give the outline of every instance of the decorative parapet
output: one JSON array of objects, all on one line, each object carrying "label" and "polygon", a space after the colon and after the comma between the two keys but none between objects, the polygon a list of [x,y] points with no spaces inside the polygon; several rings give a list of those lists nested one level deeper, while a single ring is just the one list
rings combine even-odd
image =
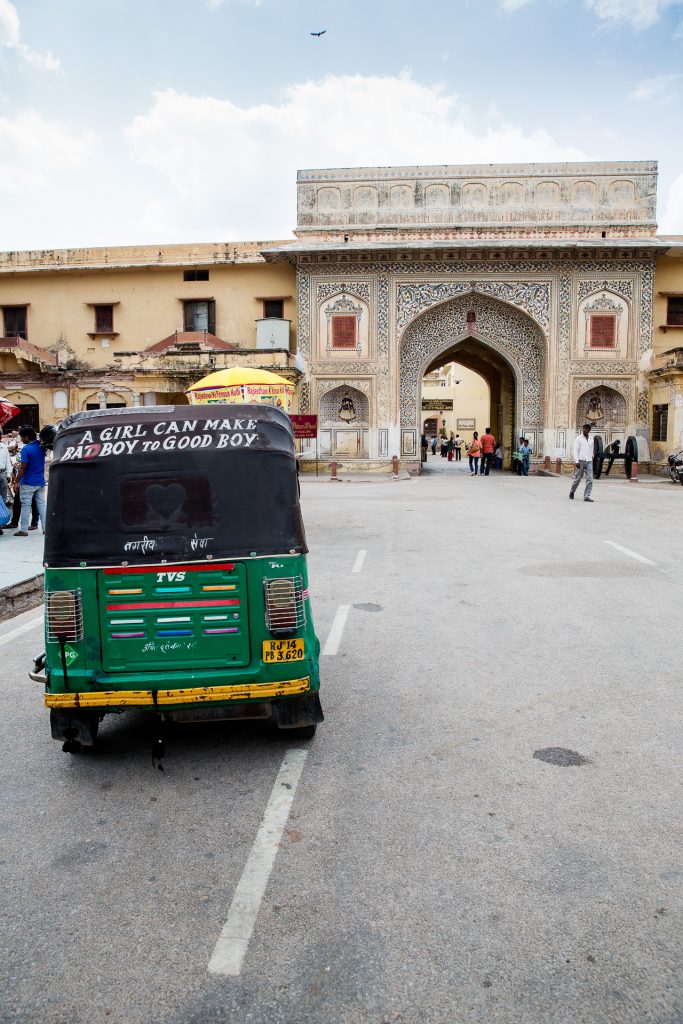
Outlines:
[{"label": "decorative parapet", "polygon": [[457,231],[478,228],[537,231],[540,227],[555,235],[585,235],[587,227],[599,236],[604,229],[649,237],[656,233],[657,162],[641,162],[485,165],[459,165],[311,170],[297,172],[297,236],[333,235],[343,231],[399,233],[407,239],[411,233],[448,228]]}]

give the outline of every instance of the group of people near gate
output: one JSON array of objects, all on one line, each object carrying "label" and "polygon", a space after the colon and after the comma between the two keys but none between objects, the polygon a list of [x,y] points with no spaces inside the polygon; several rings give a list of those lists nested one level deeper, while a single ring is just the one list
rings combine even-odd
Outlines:
[{"label": "group of people near gate", "polygon": [[[469,458],[470,476],[488,476],[491,469],[502,470],[503,458],[502,442],[497,441],[490,428],[489,426],[481,437],[477,431],[473,432],[472,440],[468,442],[458,434],[451,433],[449,439],[444,436],[439,439],[435,436],[431,440],[431,455],[436,455],[438,449],[442,458],[452,461],[461,461],[463,449]],[[532,449],[528,439],[520,437],[518,446],[512,453],[512,469],[520,475],[528,476]],[[422,444],[427,447],[426,437]]]},{"label": "group of people near gate", "polygon": [[[16,530],[14,536],[27,537],[30,531],[37,530],[40,523],[45,532],[46,486],[46,463],[47,447],[33,427],[26,425],[15,431],[0,432],[0,524]],[[4,531],[0,525],[0,536]]]}]

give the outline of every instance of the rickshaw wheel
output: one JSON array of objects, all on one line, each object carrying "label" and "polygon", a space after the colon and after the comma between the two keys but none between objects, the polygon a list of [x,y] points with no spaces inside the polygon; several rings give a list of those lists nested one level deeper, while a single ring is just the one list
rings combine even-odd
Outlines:
[{"label": "rickshaw wheel", "polygon": [[287,729],[281,731],[285,732],[294,738],[303,740],[306,739],[311,739],[316,735],[317,724],[310,724],[312,725],[301,726]]}]

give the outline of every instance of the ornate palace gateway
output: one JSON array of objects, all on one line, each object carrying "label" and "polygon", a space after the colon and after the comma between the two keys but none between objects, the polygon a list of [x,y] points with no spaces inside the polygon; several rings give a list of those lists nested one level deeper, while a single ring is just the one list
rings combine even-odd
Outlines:
[{"label": "ornate palace gateway", "polygon": [[488,384],[491,398],[490,426],[504,441],[507,459],[515,436],[530,438],[534,452],[567,459],[577,426],[591,417],[605,444],[637,435],[641,460],[648,460],[648,411],[644,373],[650,366],[654,266],[666,243],[655,238],[656,166],[655,162],[372,168],[299,172],[297,242],[264,250],[268,262],[290,261],[297,273],[297,344],[304,375],[299,385],[299,411],[319,414],[321,453],[342,459],[348,468],[374,468],[398,453],[403,462],[418,464],[421,423],[421,381],[430,370],[452,360],[478,372]]}]

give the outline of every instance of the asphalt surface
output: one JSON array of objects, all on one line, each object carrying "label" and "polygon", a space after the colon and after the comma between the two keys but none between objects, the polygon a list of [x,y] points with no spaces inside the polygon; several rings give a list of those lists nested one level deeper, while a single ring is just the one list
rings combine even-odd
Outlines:
[{"label": "asphalt surface", "polygon": [[[0,647],[4,714],[0,718],[2,797],[0,1021],[48,1024],[211,1024],[218,1021],[266,1024],[445,1024],[495,1022],[506,1024],[679,1024],[683,1019],[681,806],[681,562],[672,545],[683,515],[683,489],[596,482],[593,504],[567,500],[569,481],[498,474],[482,480],[432,459],[422,479],[375,485],[302,483],[316,626],[324,644],[340,605],[351,606],[337,654],[322,659],[325,722],[312,742],[239,978],[216,976],[206,971],[287,749],[303,745],[277,736],[259,724],[178,726],[170,729],[163,774],[151,766],[152,724],[143,712],[105,719],[97,754],[69,756],[51,738],[39,687],[26,678],[32,655],[42,649],[38,624]],[[546,748],[574,751],[584,763],[562,766],[533,756]],[[39,617],[36,609],[2,625],[2,635]],[[655,564],[647,564],[607,544],[608,539]],[[361,570],[353,573],[361,549],[367,551]]]}]

